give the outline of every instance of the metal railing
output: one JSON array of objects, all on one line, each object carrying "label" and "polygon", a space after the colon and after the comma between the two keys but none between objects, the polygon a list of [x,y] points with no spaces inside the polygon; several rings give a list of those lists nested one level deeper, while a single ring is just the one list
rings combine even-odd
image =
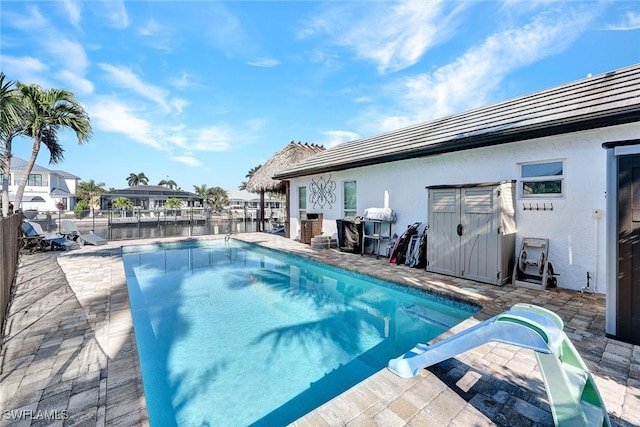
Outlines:
[{"label": "metal railing", "polygon": [[23,218],[22,214],[18,213],[5,217],[0,217],[0,315],[0,336],[4,330],[4,322],[11,293],[11,288],[14,282],[18,264],[21,235],[21,225]]},{"label": "metal railing", "polygon": [[[72,219],[82,234],[93,233],[111,241],[167,237],[217,235],[226,235],[234,233],[254,232],[258,230],[258,220],[250,215],[244,215],[242,211],[231,211],[217,212],[209,209],[199,208],[184,208],[180,209],[164,209],[146,210],[136,209],[122,210],[118,209],[97,211],[87,210],[75,212],[39,212],[37,216],[31,220],[38,222],[47,234],[60,233],[60,219]],[[272,217],[266,220],[266,229],[269,230],[282,223],[280,219]]]}]

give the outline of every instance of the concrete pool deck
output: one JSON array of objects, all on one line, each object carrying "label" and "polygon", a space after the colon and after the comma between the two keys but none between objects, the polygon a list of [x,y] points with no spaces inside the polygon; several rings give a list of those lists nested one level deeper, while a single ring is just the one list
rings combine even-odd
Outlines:
[{"label": "concrete pool deck", "polygon": [[[149,425],[120,251],[120,246],[157,243],[157,239],[141,241],[112,242],[105,246],[84,248],[69,252],[22,255],[5,326],[0,362],[0,426],[45,425],[120,426]],[[490,343],[422,371],[415,379],[402,379],[383,369],[295,422],[299,426],[377,425],[382,426],[483,426],[487,425],[536,426],[553,425],[543,382],[533,352],[503,344]],[[538,291],[508,285],[497,287],[390,264],[385,259],[327,250],[312,250],[310,246],[265,233],[252,233],[233,236],[238,239],[281,250],[481,305],[482,310],[444,335],[464,329],[503,311],[518,302],[540,305],[559,314],[565,322],[565,330],[591,371],[607,406],[613,426],[636,426],[640,419],[640,347],[606,338],[604,334],[604,296],[558,289]]]}]

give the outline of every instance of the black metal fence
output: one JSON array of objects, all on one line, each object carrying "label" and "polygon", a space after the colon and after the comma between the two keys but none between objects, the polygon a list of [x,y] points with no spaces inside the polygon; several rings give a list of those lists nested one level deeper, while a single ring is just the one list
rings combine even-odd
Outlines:
[{"label": "black metal fence", "polygon": [[4,330],[4,322],[9,301],[12,287],[15,277],[18,264],[21,235],[21,225],[23,218],[22,214],[18,213],[7,217],[0,217],[0,320],[0,336]]},{"label": "black metal fence", "polygon": [[[51,234],[60,233],[60,219],[72,219],[81,233],[93,233],[110,241],[155,238],[163,237],[196,236],[253,232],[258,231],[258,220],[240,213],[220,212],[199,208],[189,208],[185,209],[135,210],[83,211],[73,213],[47,212],[40,212],[30,220],[39,222],[45,232]],[[282,224],[278,218],[271,218],[266,221],[266,230],[275,229]]]}]

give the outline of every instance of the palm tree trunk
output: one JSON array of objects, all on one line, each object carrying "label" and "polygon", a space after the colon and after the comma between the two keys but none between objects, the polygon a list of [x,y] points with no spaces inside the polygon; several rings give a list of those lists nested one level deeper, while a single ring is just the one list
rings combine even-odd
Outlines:
[{"label": "palm tree trunk", "polygon": [[22,199],[28,180],[28,178],[35,164],[36,159],[40,149],[41,142],[41,138],[38,134],[38,136],[34,137],[33,147],[31,156],[25,168],[23,177],[19,184],[18,188],[16,192],[15,209],[21,209]]},{"label": "palm tree trunk", "polygon": [[2,216],[7,217],[9,213],[9,195],[8,190],[10,175],[11,166],[11,161],[12,137],[8,136],[5,144],[3,156],[4,158],[2,172],[3,179],[2,180]]}]

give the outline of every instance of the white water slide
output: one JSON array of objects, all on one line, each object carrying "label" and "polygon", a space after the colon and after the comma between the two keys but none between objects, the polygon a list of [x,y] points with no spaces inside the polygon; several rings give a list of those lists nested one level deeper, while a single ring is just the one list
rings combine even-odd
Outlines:
[{"label": "white water slide", "polygon": [[516,304],[511,309],[433,345],[417,344],[413,349],[401,356],[389,361],[388,369],[403,378],[409,378],[417,375],[420,369],[428,367],[489,342],[500,342],[534,350],[546,388],[553,417],[556,426],[611,426],[605,406],[591,374],[575,348],[563,330],[564,326],[562,319],[555,313],[538,306],[527,304]]}]

